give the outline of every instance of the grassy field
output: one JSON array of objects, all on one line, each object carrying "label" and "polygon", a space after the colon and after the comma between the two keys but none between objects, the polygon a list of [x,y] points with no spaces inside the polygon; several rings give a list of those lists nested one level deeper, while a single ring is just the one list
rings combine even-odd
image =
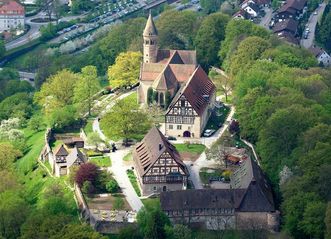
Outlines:
[{"label": "grassy field", "polygon": [[132,185],[138,196],[141,196],[141,194],[137,179],[133,171],[129,169],[127,170],[127,174]]},{"label": "grassy field", "polygon": [[174,144],[174,145],[179,153],[187,152],[192,153],[201,154],[205,149],[206,148],[205,145],[201,144]]},{"label": "grassy field", "polygon": [[100,167],[111,167],[112,163],[111,158],[106,156],[102,156],[100,157],[93,157],[89,158],[89,160],[90,162],[95,164]]},{"label": "grassy field", "polygon": [[27,144],[29,148],[27,153],[21,158],[16,162],[16,167],[19,177],[20,182],[24,185],[24,189],[25,197],[29,204],[33,205],[38,207],[44,203],[44,199],[43,195],[46,188],[48,188],[55,183],[58,183],[62,186],[64,195],[63,195],[70,206],[73,215],[77,215],[76,204],[72,192],[66,187],[64,179],[60,179],[51,177],[43,167],[38,164],[37,160],[41,151],[44,146],[44,131],[38,132],[34,132],[28,129],[25,129],[24,132],[27,138]]}]

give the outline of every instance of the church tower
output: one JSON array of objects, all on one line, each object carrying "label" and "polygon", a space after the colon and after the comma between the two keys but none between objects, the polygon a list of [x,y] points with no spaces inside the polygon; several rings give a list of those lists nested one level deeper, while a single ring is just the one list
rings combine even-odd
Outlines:
[{"label": "church tower", "polygon": [[144,59],[144,63],[156,63],[157,61],[157,47],[158,35],[157,30],[154,23],[153,18],[150,11],[149,15],[143,34],[144,43],[143,46]]}]

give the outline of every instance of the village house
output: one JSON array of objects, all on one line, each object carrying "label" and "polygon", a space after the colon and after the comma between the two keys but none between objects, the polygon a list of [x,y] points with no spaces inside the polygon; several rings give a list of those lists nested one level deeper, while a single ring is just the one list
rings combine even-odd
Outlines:
[{"label": "village house", "polygon": [[140,74],[140,84],[138,90],[138,103],[150,104],[153,100],[159,105],[167,109],[166,118],[166,128],[165,132],[167,136],[182,137],[192,137],[199,138],[201,135],[215,105],[215,86],[201,67],[197,63],[195,51],[173,50],[160,50],[157,45],[158,39],[158,33],[151,15],[150,14],[143,34],[144,42],[144,52],[143,61]]},{"label": "village house", "polygon": [[25,12],[24,8],[19,2],[12,0],[4,0],[0,1],[0,32],[7,31],[9,31],[13,29],[17,29],[19,28],[24,29],[25,21]]},{"label": "village house", "polygon": [[251,230],[263,229],[275,231],[278,230],[279,222],[279,212],[275,210],[272,190],[260,168],[254,160],[247,158],[233,174],[230,180],[230,188],[226,189],[205,189],[165,192],[161,193],[161,208],[167,215],[174,224],[179,223],[188,225],[191,227],[200,227],[210,230],[223,230],[228,229]]},{"label": "village house", "polygon": [[250,19],[250,15],[245,11],[242,9],[239,10],[239,11],[235,13],[232,17],[234,18],[232,19],[240,19],[244,20],[246,19]]},{"label": "village house", "polygon": [[299,24],[297,20],[291,19],[287,19],[276,23],[274,27],[273,28],[273,32],[281,39],[283,39],[288,42],[292,44],[297,45],[299,44],[299,40],[296,38],[298,25]]},{"label": "village house", "polygon": [[245,6],[242,6],[242,9],[246,12],[253,18],[257,17],[259,13],[260,9],[255,3],[247,3],[249,4],[245,4]]},{"label": "village house", "polygon": [[62,144],[54,151],[53,157],[47,157],[49,158],[49,162],[51,166],[54,175],[58,177],[62,176],[67,175],[70,173],[70,168],[73,166],[78,166],[82,164],[87,162],[87,158],[75,145],[75,147],[71,149],[67,148]]},{"label": "village house", "polygon": [[153,194],[157,194],[164,191],[169,191],[186,189],[187,181],[189,174],[185,165],[181,159],[179,154],[175,147],[174,147],[156,127],[153,127],[145,136],[143,140],[137,145],[133,151],[134,166],[140,186],[142,190],[142,195],[147,196]]},{"label": "village house", "polygon": [[328,67],[331,65],[331,58],[329,54],[322,48],[314,46],[310,48],[309,49],[309,50],[316,58],[318,62],[321,66]]},{"label": "village house", "polygon": [[299,19],[305,11],[306,10],[307,0],[288,0],[278,11],[276,15],[276,19],[282,19],[280,20],[292,18],[293,19]]}]

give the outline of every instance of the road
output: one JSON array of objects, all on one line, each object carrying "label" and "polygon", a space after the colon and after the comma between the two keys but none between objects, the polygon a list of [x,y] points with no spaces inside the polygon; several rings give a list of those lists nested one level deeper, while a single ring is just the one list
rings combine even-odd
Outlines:
[{"label": "road", "polygon": [[259,25],[269,30],[269,25],[273,14],[272,13],[272,9],[267,7],[263,8],[263,9],[265,12],[266,13],[264,17],[260,19],[262,20],[260,22]]},{"label": "road", "polygon": [[307,39],[301,39],[300,44],[302,46],[305,48],[310,48],[313,44],[315,38],[315,34],[316,26],[318,21],[322,16],[326,6],[326,4],[324,1],[315,11],[318,13],[315,15],[312,13],[307,23],[307,26],[310,30],[310,32]]}]

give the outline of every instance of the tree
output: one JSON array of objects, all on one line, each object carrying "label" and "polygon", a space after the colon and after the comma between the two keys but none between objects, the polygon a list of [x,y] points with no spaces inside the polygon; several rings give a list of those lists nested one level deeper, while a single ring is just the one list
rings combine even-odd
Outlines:
[{"label": "tree", "polygon": [[204,19],[196,35],[194,43],[197,50],[197,57],[200,64],[206,69],[213,65],[217,67],[220,63],[217,53],[219,49],[221,41],[223,41],[225,37],[225,31],[228,21],[229,23],[230,17],[220,13],[216,13],[208,16]]},{"label": "tree", "polygon": [[330,239],[331,237],[331,202],[328,202],[325,216],[325,220],[324,220],[326,227],[325,237],[326,239]]},{"label": "tree", "polygon": [[57,108],[52,111],[51,114],[46,116],[47,117],[48,125],[53,128],[57,130],[63,129],[64,127],[69,126],[75,123],[77,119],[76,116],[76,109],[73,105],[69,105],[61,108]]},{"label": "tree", "polygon": [[113,88],[115,88],[120,87],[120,88],[134,85],[138,81],[139,77],[141,57],[141,53],[139,52],[127,52],[125,53],[121,53],[116,59],[116,60],[115,64],[109,67],[108,70],[108,76],[110,84]]},{"label": "tree", "polygon": [[119,188],[120,189],[118,184],[116,180],[114,179],[110,180],[108,183],[107,181],[106,187],[107,191],[111,193],[115,193],[118,192]]},{"label": "tree", "polygon": [[235,9],[233,5],[229,2],[228,1],[224,1],[221,5],[220,10],[221,13],[231,16],[235,13]]},{"label": "tree", "polygon": [[86,224],[68,224],[58,233],[51,236],[49,239],[80,239],[84,238],[93,239],[108,239],[97,232],[93,230],[91,226]]},{"label": "tree", "polygon": [[30,117],[32,114],[33,109],[32,106],[32,98],[30,94],[26,93],[17,93],[15,94],[10,96],[1,101],[0,106],[0,120],[5,119],[17,117],[26,119]]},{"label": "tree", "polygon": [[176,224],[172,227],[167,227],[166,230],[167,234],[167,238],[176,239],[191,239],[192,237],[192,231],[187,227],[189,226],[178,224]]},{"label": "tree", "polygon": [[19,189],[20,186],[18,182],[17,181],[17,175],[15,175],[12,171],[2,170],[0,172],[0,179],[1,177],[0,186],[0,194],[8,190],[14,190]]},{"label": "tree", "polygon": [[93,100],[93,96],[101,89],[100,84],[97,77],[97,70],[95,66],[87,66],[81,69],[80,79],[76,84],[74,90],[74,102],[78,104],[80,109],[85,113],[87,111],[89,116],[91,115],[91,111]]},{"label": "tree", "polygon": [[35,102],[39,104],[43,108],[46,115],[48,115],[54,111],[54,110],[63,108],[65,106],[73,104],[74,100],[74,91],[76,84],[80,79],[78,75],[70,71],[65,69],[60,71],[48,78],[41,88],[40,91],[35,94],[34,98]]},{"label": "tree", "polygon": [[225,101],[227,102],[228,101],[228,97],[232,91],[233,87],[233,79],[230,77],[216,73],[215,71],[211,70],[209,74],[210,78],[212,78],[213,81],[217,89],[220,89],[223,93],[225,97]]},{"label": "tree", "polygon": [[199,27],[199,22],[198,13],[191,11],[175,11],[174,9],[162,12],[156,23],[159,35],[158,34],[159,43],[159,47],[167,49],[194,49],[194,38]]},{"label": "tree", "polygon": [[316,37],[317,41],[323,45],[326,49],[326,50],[330,51],[331,49],[331,44],[330,40],[331,34],[331,11],[327,9],[330,7],[328,5],[325,10],[326,14],[324,14],[322,20],[317,26],[317,32]]},{"label": "tree", "polygon": [[3,40],[1,38],[0,40],[0,58],[4,56],[6,49],[5,48],[5,44]]},{"label": "tree", "polygon": [[20,234],[20,227],[24,222],[28,214],[29,207],[25,200],[20,197],[19,193],[10,190],[4,192],[0,194],[0,236],[3,236],[4,238],[13,239],[18,238]]},{"label": "tree", "polygon": [[118,236],[119,239],[143,239],[143,236],[142,236],[140,231],[138,227],[136,226],[130,225],[121,229]]},{"label": "tree", "polygon": [[154,101],[157,105],[159,103],[158,100],[159,102],[158,98],[159,100],[158,91],[153,91],[153,103]]},{"label": "tree", "polygon": [[130,138],[136,138],[140,135],[146,133],[150,126],[150,123],[146,114],[140,111],[139,111],[137,103],[130,100],[125,100],[125,99],[117,102],[114,107],[110,111],[110,112],[106,114],[103,119],[102,117],[101,124],[105,126],[103,128],[105,133],[108,137],[111,136],[117,138],[126,140]]},{"label": "tree", "polygon": [[44,127],[45,126],[43,117],[40,115],[36,114],[32,116],[28,123],[28,127],[32,130],[36,132],[37,132],[41,131]]},{"label": "tree", "polygon": [[15,148],[14,147],[12,144],[6,143],[0,143],[0,171],[6,170],[10,170],[12,168],[13,164],[13,163],[18,157],[22,156],[21,152]]},{"label": "tree", "polygon": [[84,181],[83,185],[82,185],[81,189],[84,194],[91,195],[93,192],[94,194],[95,189],[92,183],[90,182],[92,181]]},{"label": "tree", "polygon": [[299,222],[299,226],[303,231],[306,235],[312,238],[323,238],[325,227],[324,221],[325,215],[326,204],[320,201],[313,201],[315,202],[310,202],[307,204],[303,214],[303,220]]},{"label": "tree", "polygon": [[223,0],[201,0],[200,3],[202,8],[204,12],[204,13],[209,14],[215,12],[219,10],[221,5],[223,2]]},{"label": "tree", "polygon": [[149,87],[147,93],[147,104],[150,105],[153,101],[153,91],[152,87]]},{"label": "tree", "polygon": [[166,238],[166,226],[170,226],[170,222],[166,215],[163,212],[159,206],[158,208],[150,209],[143,208],[138,212],[137,219],[138,224],[141,231],[144,236],[144,238],[155,239]]},{"label": "tree", "polygon": [[91,163],[81,164],[80,166],[77,172],[76,171],[75,182],[81,187],[82,187],[85,181],[89,181],[93,184],[96,180],[98,175],[98,169],[96,165]]},{"label": "tree", "polygon": [[99,144],[103,142],[103,140],[102,140],[97,132],[93,132],[89,134],[88,137],[88,143],[91,145],[95,146],[95,148],[98,148]]}]

